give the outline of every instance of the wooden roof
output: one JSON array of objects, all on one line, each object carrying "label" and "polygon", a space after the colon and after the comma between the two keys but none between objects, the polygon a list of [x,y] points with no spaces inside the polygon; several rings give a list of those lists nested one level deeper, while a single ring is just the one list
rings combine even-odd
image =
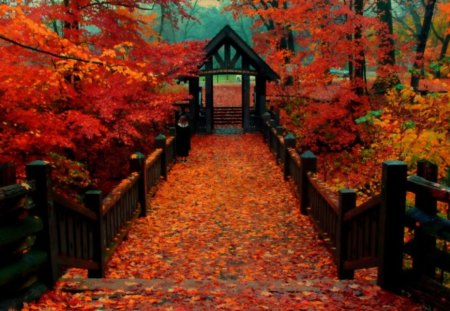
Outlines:
[{"label": "wooden roof", "polygon": [[[203,74],[212,73],[212,74],[225,73],[249,74],[260,75],[270,81],[278,80],[279,76],[242,38],[241,38],[228,24],[212,39],[207,44],[205,48],[207,61],[211,62],[214,58],[218,64],[218,68],[210,68],[201,70]],[[240,59],[252,67],[248,68],[240,68],[236,65]],[[231,55],[230,50],[232,48],[236,51],[235,55]],[[223,46],[225,52],[221,55],[219,52]]]}]

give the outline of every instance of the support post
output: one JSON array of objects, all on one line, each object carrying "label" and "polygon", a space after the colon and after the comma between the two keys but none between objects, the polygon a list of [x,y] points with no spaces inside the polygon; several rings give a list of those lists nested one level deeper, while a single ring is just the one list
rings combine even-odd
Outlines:
[{"label": "support post", "polygon": [[354,279],[354,270],[345,270],[345,262],[347,258],[348,250],[348,235],[349,229],[348,224],[344,221],[344,217],[347,212],[352,209],[356,208],[356,193],[354,190],[346,189],[341,189],[339,192],[338,210],[337,227],[336,246],[337,262],[337,271],[339,279]]},{"label": "support post", "polygon": [[317,159],[315,155],[310,151],[305,151],[301,156],[301,165],[300,170],[301,174],[300,185],[300,194],[299,192],[300,200],[300,210],[302,215],[307,215],[307,208],[309,204],[308,189],[308,172],[311,172],[315,173],[317,169]]},{"label": "support post", "polygon": [[[419,275],[424,274],[433,279],[436,279],[436,267],[427,260],[427,254],[432,254],[436,246],[436,238],[427,234],[422,231],[421,227],[417,227],[414,233],[414,238],[418,248],[420,251],[413,257],[413,270]],[[422,193],[418,192],[415,197],[415,207],[432,217],[437,216],[437,201],[433,197],[426,193]],[[425,160],[420,160],[417,164],[417,175],[433,182],[437,182],[438,172],[438,167],[434,164]]]},{"label": "support post", "polygon": [[138,188],[138,200],[140,205],[141,211],[139,217],[143,217],[147,216],[147,203],[146,194],[147,184],[145,166],[145,155],[139,152],[135,152],[137,153],[132,154],[130,158],[130,171],[139,173]]},{"label": "support post", "polygon": [[262,124],[263,134],[265,142],[269,142],[270,128],[270,123],[271,115],[269,112],[265,112],[262,116]]},{"label": "support post", "polygon": [[[214,114],[213,109],[214,103],[213,87],[214,89],[213,80],[213,75],[211,74],[207,74],[205,78],[205,92],[206,114],[206,132],[211,134],[214,128],[213,121],[213,116]],[[212,61],[210,59],[205,65],[205,66],[207,70],[211,70],[213,67]]]},{"label": "support post", "polygon": [[86,207],[93,211],[97,217],[93,230],[93,260],[98,264],[98,268],[94,270],[88,270],[88,278],[102,278],[105,276],[106,262],[106,242],[105,221],[103,216],[102,203],[102,192],[99,190],[90,190],[85,193],[84,200]]},{"label": "support post", "polygon": [[255,79],[256,98],[255,103],[255,113],[258,117],[259,116],[263,115],[266,111],[265,103],[266,99],[266,79],[260,75],[257,75]]},{"label": "support post", "polygon": [[0,187],[11,185],[16,183],[16,169],[14,164],[12,163],[5,163],[1,165],[0,166]]},{"label": "support post", "polygon": [[27,180],[34,180],[36,185],[36,190],[32,193],[32,197],[35,204],[38,215],[42,220],[43,224],[43,230],[38,241],[38,245],[45,250],[48,256],[48,263],[46,264],[46,268],[43,274],[43,278],[46,285],[52,287],[58,278],[58,268],[56,259],[58,250],[56,219],[52,197],[51,176],[51,167],[49,163],[41,160],[36,160],[26,166],[26,174]]},{"label": "support post", "polygon": [[164,179],[167,180],[167,159],[166,140],[166,136],[162,134],[160,134],[155,138],[155,142],[156,148],[160,148],[162,149],[161,162],[161,177],[162,175]]},{"label": "support post", "polygon": [[385,161],[382,166],[382,185],[381,194],[382,198],[380,214],[379,252],[379,258],[378,277],[377,284],[383,288],[389,290],[397,290],[401,282],[403,255],[403,245],[405,218],[406,184],[407,172],[407,165],[400,161]]},{"label": "support post", "polygon": [[285,151],[284,154],[284,179],[287,180],[290,174],[290,157],[289,148],[295,148],[296,144],[296,140],[295,136],[291,133],[288,133],[284,138]]},{"label": "support post", "polygon": [[243,117],[242,124],[244,132],[248,132],[250,129],[250,79],[249,75],[243,73],[242,78],[242,119]]},{"label": "support post", "polygon": [[199,79],[198,77],[194,77],[189,79],[189,93],[191,97],[190,102],[189,112],[190,114],[190,119],[192,123],[193,129],[196,130],[197,128],[198,117],[199,111],[199,104],[198,106],[199,98]]},{"label": "support post", "polygon": [[280,135],[281,137],[284,133],[285,129],[281,126],[277,126],[275,129],[276,134],[274,138],[275,138],[275,146],[276,144],[275,151],[277,163],[278,165],[281,161],[285,160],[284,159],[282,154],[284,150],[284,147],[281,141],[280,140]]}]

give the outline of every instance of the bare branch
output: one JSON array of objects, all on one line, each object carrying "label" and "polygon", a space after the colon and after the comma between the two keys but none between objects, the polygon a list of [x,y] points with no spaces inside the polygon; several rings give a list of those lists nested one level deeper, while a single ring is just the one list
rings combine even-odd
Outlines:
[{"label": "bare branch", "polygon": [[62,59],[79,61],[82,62],[86,63],[90,63],[103,66],[108,65],[103,62],[93,60],[89,60],[73,56],[60,54],[45,50],[35,47],[24,44],[13,39],[7,37],[0,34],[0,39],[5,41],[23,48],[26,49],[39,53],[45,54],[54,57]]}]

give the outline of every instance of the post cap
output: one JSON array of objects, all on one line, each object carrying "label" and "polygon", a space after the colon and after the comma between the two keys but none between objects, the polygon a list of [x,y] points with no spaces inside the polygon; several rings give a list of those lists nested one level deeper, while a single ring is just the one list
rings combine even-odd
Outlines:
[{"label": "post cap", "polygon": [[294,140],[297,138],[290,132],[288,132],[284,137],[284,139],[285,141],[290,140]]},{"label": "post cap", "polygon": [[157,135],[155,139],[156,140],[165,140],[166,138],[167,137],[163,134],[161,133]]},{"label": "post cap", "polygon": [[45,166],[49,164],[49,162],[42,160],[35,160],[28,164],[28,166]]},{"label": "post cap", "polygon": [[136,152],[131,155],[131,159],[144,159],[145,157],[146,156],[142,153],[140,152]]},{"label": "post cap", "polygon": [[309,151],[305,151],[301,156],[301,158],[316,158],[316,157],[312,151],[308,150]]}]

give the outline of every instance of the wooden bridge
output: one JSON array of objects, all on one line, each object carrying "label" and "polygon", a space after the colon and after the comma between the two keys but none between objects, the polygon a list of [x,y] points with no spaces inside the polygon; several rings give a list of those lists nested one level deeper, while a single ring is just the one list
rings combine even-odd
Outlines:
[{"label": "wooden bridge", "polygon": [[[131,175],[103,199],[100,191],[87,191],[84,204],[71,203],[53,191],[49,181],[49,164],[38,160],[27,166],[27,182],[0,187],[0,245],[2,252],[0,266],[1,308],[29,299],[45,285],[56,290],[44,295],[40,302],[26,307],[109,309],[119,306],[126,309],[165,309],[171,307],[190,309],[289,309],[378,309],[382,303],[384,309],[419,310],[420,306],[409,299],[395,294],[405,290],[424,303],[445,309],[450,307],[448,289],[436,279],[436,270],[449,271],[448,253],[444,247],[450,225],[437,216],[436,201],[450,203],[450,190],[434,183],[436,168],[423,161],[416,176],[407,177],[406,165],[397,161],[383,163],[382,193],[360,206],[356,206],[356,193],[347,189],[332,194],[314,174],[318,161],[311,152],[297,153],[295,139],[266,115],[261,133],[230,136],[194,136],[192,153],[187,163],[174,163],[175,137],[158,135],[156,151],[147,156],[138,153],[131,156]],[[407,192],[415,193],[415,208],[405,208]],[[413,231],[412,240],[404,244],[405,227]],[[67,272],[62,282],[54,283]]]}]

